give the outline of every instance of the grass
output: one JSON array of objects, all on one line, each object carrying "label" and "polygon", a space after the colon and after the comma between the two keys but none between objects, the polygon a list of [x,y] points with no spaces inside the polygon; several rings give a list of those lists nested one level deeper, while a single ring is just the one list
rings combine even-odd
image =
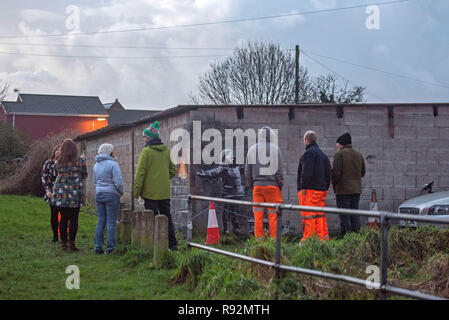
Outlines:
[{"label": "grass", "polygon": [[[49,218],[50,214],[48,206],[41,198],[37,198],[18,196],[0,196],[0,299],[191,299],[195,297],[183,286],[173,287],[170,283],[173,271],[169,269],[151,270],[147,262],[151,257],[139,254],[136,250],[129,250],[125,254],[93,255],[93,240],[96,224],[96,216],[90,213],[91,209],[84,207],[80,214],[77,244],[82,250],[78,253],[63,252],[59,249],[57,244],[51,242],[51,232]],[[80,290],[68,290],[65,286],[65,282],[68,275],[65,271],[68,265],[77,265],[80,270]]]},{"label": "grass", "polygon": [[[93,247],[96,219],[94,208],[83,207],[80,214],[77,245],[82,249],[77,253],[63,252],[51,239],[48,205],[40,198],[21,196],[0,196],[0,299],[180,299],[184,300],[205,299],[272,299],[276,297],[284,299],[377,299],[379,295],[377,291],[328,280],[284,272],[279,283],[273,280],[274,269],[194,249],[188,250],[182,235],[178,234],[180,251],[168,253],[159,263],[154,264],[151,255],[129,245],[119,244],[116,252],[111,255],[93,255]],[[391,284],[449,298],[449,230],[432,227],[423,227],[416,230],[392,228],[389,234],[389,280]],[[282,264],[342,274],[367,279],[366,266],[379,264],[379,231],[364,228],[359,234],[348,234],[342,239],[333,239],[324,243],[312,238],[300,247],[296,236],[284,237],[282,244]],[[276,243],[271,239],[244,239],[226,235],[217,247],[254,257],[274,261]],[[68,265],[77,265],[80,270],[80,290],[68,290],[65,286],[67,275],[65,271]],[[194,240],[202,243],[204,238]]]}]

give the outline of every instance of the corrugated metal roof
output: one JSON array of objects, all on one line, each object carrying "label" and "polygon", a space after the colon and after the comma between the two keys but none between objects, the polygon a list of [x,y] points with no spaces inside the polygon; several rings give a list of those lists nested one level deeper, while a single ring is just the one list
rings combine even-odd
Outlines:
[{"label": "corrugated metal roof", "polygon": [[13,102],[3,101],[2,103],[7,113],[26,114],[53,114],[76,115],[101,115],[108,116],[107,112],[104,108],[99,98],[95,96],[80,96],[58,95],[32,94],[20,94],[19,96],[21,101]]}]

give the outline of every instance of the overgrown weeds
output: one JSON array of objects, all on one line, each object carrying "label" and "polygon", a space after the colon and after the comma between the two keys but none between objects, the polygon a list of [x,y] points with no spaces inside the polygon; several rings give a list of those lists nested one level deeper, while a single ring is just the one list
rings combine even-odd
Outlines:
[{"label": "overgrown weeds", "polygon": [[1,181],[0,182],[0,194],[28,195],[43,196],[44,192],[41,180],[43,166],[46,160],[50,159],[53,148],[60,143],[65,138],[74,138],[77,134],[71,130],[66,130],[56,135],[50,136],[44,139],[33,142],[26,156],[27,159],[18,166],[13,175]]}]

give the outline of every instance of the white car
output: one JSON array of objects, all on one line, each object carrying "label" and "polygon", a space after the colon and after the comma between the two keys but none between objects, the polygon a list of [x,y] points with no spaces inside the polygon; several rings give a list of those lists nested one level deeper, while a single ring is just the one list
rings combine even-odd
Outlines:
[{"label": "white car", "polygon": [[[399,214],[409,214],[425,216],[426,215],[440,218],[449,219],[449,191],[444,191],[442,192],[438,192],[425,194],[405,201],[399,206],[398,211]],[[408,221],[400,220],[399,223],[400,226],[407,226],[416,227],[418,222],[414,221]],[[422,191],[428,190],[431,192],[432,183],[426,186]]]}]

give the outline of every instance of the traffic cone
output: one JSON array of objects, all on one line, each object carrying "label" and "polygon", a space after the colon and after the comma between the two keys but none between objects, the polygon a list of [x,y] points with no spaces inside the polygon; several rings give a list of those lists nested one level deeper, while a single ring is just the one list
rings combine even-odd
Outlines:
[{"label": "traffic cone", "polygon": [[[378,211],[378,206],[377,195],[376,190],[372,190],[371,195],[370,211]],[[380,226],[379,219],[375,217],[369,217],[368,220],[368,226],[369,226],[373,228],[380,228]]]},{"label": "traffic cone", "polygon": [[217,244],[219,241],[220,237],[220,233],[217,219],[216,214],[215,207],[213,202],[209,202],[209,211],[208,226],[207,233],[206,244]]}]

